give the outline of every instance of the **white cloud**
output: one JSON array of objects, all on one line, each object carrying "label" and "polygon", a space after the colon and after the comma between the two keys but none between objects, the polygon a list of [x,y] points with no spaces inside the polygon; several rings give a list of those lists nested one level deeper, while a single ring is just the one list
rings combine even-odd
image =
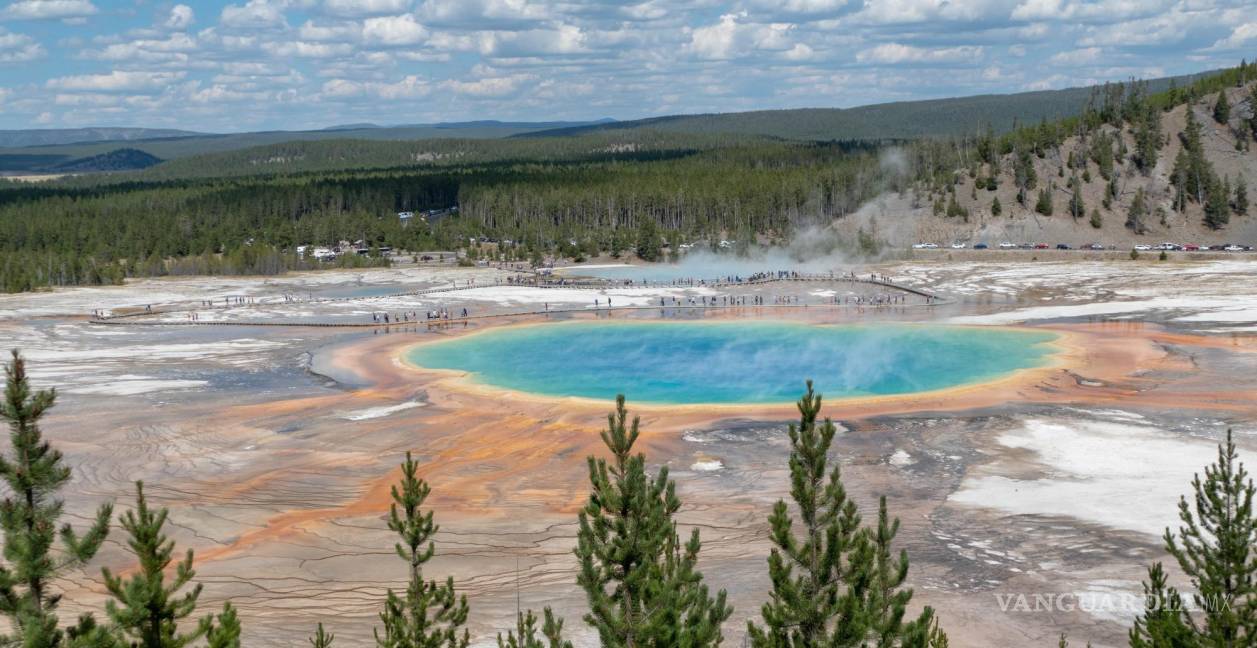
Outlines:
[{"label": "white cloud", "polygon": [[19,0],[10,4],[0,13],[0,17],[17,20],[75,19],[93,15],[99,12],[90,0]]},{"label": "white cloud", "polygon": [[89,57],[101,60],[120,61],[145,61],[154,62],[186,59],[186,53],[197,49],[197,44],[194,38],[184,33],[175,33],[165,39],[141,39],[129,42],[112,44],[97,52],[87,53]]},{"label": "white cloud", "polygon": [[56,90],[75,91],[115,92],[153,90],[161,89],[185,77],[185,72],[115,71],[111,73],[67,76],[50,79],[45,84],[48,88]]},{"label": "white cloud", "polygon": [[921,23],[933,21],[973,21],[1006,16],[1011,6],[1011,0],[866,0],[863,9],[855,15],[856,22],[879,24],[902,24]]},{"label": "white cloud", "polygon": [[414,45],[423,42],[428,33],[427,29],[416,21],[413,15],[407,14],[395,16],[370,18],[364,21],[362,31],[362,38],[365,43],[388,46],[397,46]]},{"label": "white cloud", "polygon": [[43,47],[31,37],[24,34],[7,32],[4,28],[0,26],[0,64],[9,64],[29,62],[43,57],[46,53]]},{"label": "white cloud", "polygon": [[326,12],[336,15],[354,17],[385,14],[396,14],[404,12],[410,7],[410,0],[325,0],[324,7]]},{"label": "white cloud", "polygon": [[165,28],[173,30],[185,30],[195,22],[195,17],[193,9],[187,5],[181,4],[177,4],[172,7],[166,20],[163,24]]},{"label": "white cloud", "polygon": [[1106,22],[1114,22],[1159,14],[1167,10],[1180,0],[1024,0],[1011,12],[1011,18],[1015,20],[1093,21]]},{"label": "white cloud", "polygon": [[745,56],[756,50],[781,51],[792,49],[793,45],[789,36],[794,25],[787,23],[776,23],[766,24],[745,22],[749,15],[745,12],[723,14],[716,24],[698,28],[692,30],[687,50],[698,58],[712,60],[724,60]]},{"label": "white cloud", "polygon": [[440,84],[443,89],[447,89],[460,95],[479,98],[500,98],[516,94],[525,83],[534,79],[532,75],[514,75],[501,77],[487,77],[472,81],[464,81],[457,79],[447,80]]},{"label": "white cloud", "polygon": [[578,27],[573,25],[562,25],[555,29],[513,31],[481,32],[478,49],[482,55],[500,57],[512,57],[531,56],[543,54],[564,55],[584,53],[590,51],[587,35]]},{"label": "white cloud", "polygon": [[370,96],[385,100],[397,100],[417,98],[427,96],[432,89],[429,83],[420,77],[411,75],[392,83],[380,82],[365,82],[342,79],[333,79],[325,82],[322,87],[322,96],[334,99],[349,99]]},{"label": "white cloud", "polygon": [[802,43],[796,43],[793,48],[783,53],[782,56],[788,60],[795,61],[807,61],[815,58],[815,51],[809,46]]},{"label": "white cloud", "polygon": [[1214,43],[1209,49],[1214,50],[1228,50],[1239,49],[1247,46],[1252,42],[1257,39],[1257,22],[1249,22],[1239,25],[1234,28],[1229,36]]},{"label": "white cloud", "polygon": [[322,59],[351,55],[354,50],[352,45],[341,43],[337,44],[300,41],[263,42],[262,48],[268,53],[277,57],[292,57]]},{"label": "white cloud", "polygon": [[284,25],[285,21],[282,7],[265,0],[249,0],[245,5],[228,5],[223,8],[220,18],[221,25],[237,28],[259,28],[276,27]]},{"label": "white cloud", "polygon": [[298,30],[298,35],[302,40],[311,41],[329,41],[338,42],[357,41],[362,38],[362,25],[356,21],[352,21],[329,24],[317,24],[311,21],[306,21]]},{"label": "white cloud", "polygon": [[944,48],[926,48],[896,43],[886,43],[862,51],[857,54],[857,60],[866,63],[898,64],[903,63],[956,63],[975,62],[981,59],[984,51],[981,46],[960,46]]},{"label": "white cloud", "polygon": [[528,0],[424,0],[417,12],[425,23],[437,25],[460,25],[478,29],[482,29],[542,21],[554,18],[550,9],[540,3],[535,3]]},{"label": "white cloud", "polygon": [[1049,61],[1054,64],[1071,66],[1088,65],[1098,61],[1102,52],[1101,48],[1097,47],[1088,47],[1069,51],[1059,52],[1051,57]]}]

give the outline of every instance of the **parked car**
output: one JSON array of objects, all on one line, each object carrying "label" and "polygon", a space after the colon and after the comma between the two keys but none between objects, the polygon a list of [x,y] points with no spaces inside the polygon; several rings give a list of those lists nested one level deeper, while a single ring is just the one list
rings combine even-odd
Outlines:
[{"label": "parked car", "polygon": [[1086,247],[1091,250],[1104,250],[1105,248],[1103,244],[1097,243],[1092,243]]},{"label": "parked car", "polygon": [[1198,251],[1202,248],[1196,244],[1186,244],[1181,247],[1185,251]]},{"label": "parked car", "polygon": [[1047,249],[1049,248],[1048,244],[1044,243],[1037,243],[1035,244],[1034,245],[1034,249]]},{"label": "parked car", "polygon": [[978,250],[984,250],[989,248],[988,244],[984,243],[978,243],[973,246],[973,249]]},{"label": "parked car", "polygon": [[1134,246],[1134,250],[1139,251],[1150,251],[1152,248],[1152,246],[1145,244],[1138,244]]},{"label": "parked car", "polygon": [[1017,245],[1013,243],[1009,242],[1003,242],[999,244],[999,249],[1013,249],[1017,247]]},{"label": "parked car", "polygon": [[911,246],[915,249],[937,249],[938,245],[934,243],[918,243]]},{"label": "parked car", "polygon": [[964,243],[958,242],[954,243],[950,246],[953,249],[964,249],[968,246]]},{"label": "parked car", "polygon": [[1061,250],[1068,250],[1072,248],[1067,244],[1063,243],[1059,243],[1056,245],[1056,249]]},{"label": "parked car", "polygon": [[1245,251],[1245,247],[1233,244],[1232,244],[1227,246],[1223,249],[1229,252],[1234,252]]}]

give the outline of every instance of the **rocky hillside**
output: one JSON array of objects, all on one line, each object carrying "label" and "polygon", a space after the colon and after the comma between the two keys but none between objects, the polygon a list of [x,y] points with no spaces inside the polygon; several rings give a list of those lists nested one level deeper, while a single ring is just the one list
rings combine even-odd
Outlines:
[{"label": "rocky hillside", "polygon": [[862,227],[897,247],[923,241],[945,245],[955,242],[998,244],[1002,241],[1081,245],[1097,242],[1121,247],[1165,241],[1202,244],[1230,242],[1257,245],[1257,206],[1248,205],[1257,186],[1257,152],[1254,148],[1254,97],[1257,92],[1257,67],[1249,66],[1223,89],[1196,94],[1192,89],[1136,101],[1147,108],[1123,106],[1072,121],[1023,129],[1022,135],[953,145],[956,162],[945,182],[921,183],[860,213],[842,228]]}]

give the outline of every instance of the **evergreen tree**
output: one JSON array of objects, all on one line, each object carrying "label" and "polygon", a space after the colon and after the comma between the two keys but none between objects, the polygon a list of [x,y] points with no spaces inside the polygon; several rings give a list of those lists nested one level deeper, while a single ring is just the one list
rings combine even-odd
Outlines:
[{"label": "evergreen tree", "polygon": [[1092,227],[1098,229],[1102,228],[1103,224],[1103,220],[1101,215],[1098,209],[1093,208],[1090,217],[1089,222]]},{"label": "evergreen tree", "polygon": [[1138,234],[1142,234],[1146,232],[1145,219],[1148,212],[1144,190],[1141,186],[1137,191],[1128,212],[1125,226]]},{"label": "evergreen tree", "polygon": [[241,648],[240,636],[241,632],[241,626],[236,611],[230,602],[226,602],[222,612],[217,615],[216,622],[210,625],[206,634],[207,648]]},{"label": "evergreen tree", "polygon": [[121,519],[121,525],[129,535],[127,546],[138,560],[139,568],[128,580],[117,576],[107,568],[102,569],[106,588],[113,598],[106,603],[107,615],[125,639],[137,648],[180,648],[188,645],[205,635],[211,626],[212,618],[202,618],[193,630],[181,633],[177,624],[194,613],[203,586],[197,584],[189,591],[178,594],[194,578],[193,551],[189,549],[182,560],[175,566],[173,578],[167,585],[166,573],[172,562],[175,543],[166,536],[163,530],[169,512],[165,508],[155,511],[149,507],[144,494],[142,482],[136,482],[137,502],[135,510],[127,511]]},{"label": "evergreen tree", "polygon": [[1038,196],[1035,207],[1035,211],[1046,216],[1051,216],[1054,210],[1051,188],[1047,187],[1040,190]]},{"label": "evergreen tree", "polygon": [[1216,122],[1223,125],[1228,124],[1230,117],[1230,107],[1226,91],[1222,89],[1219,93],[1213,109],[1213,117]]},{"label": "evergreen tree", "polygon": [[572,648],[572,644],[562,638],[563,620],[556,617],[550,608],[546,607],[544,611],[544,621],[540,630],[537,626],[538,619],[531,609],[517,614],[517,623],[514,631],[509,631],[505,640],[499,633],[497,640],[499,648]]},{"label": "evergreen tree", "polygon": [[579,563],[578,582],[585,591],[590,609],[583,619],[598,631],[602,647],[611,648],[687,646],[697,648],[718,645],[722,640],[720,626],[732,613],[723,589],[712,599],[696,565],[701,545],[697,528],[682,546],[673,517],[681,505],[666,467],[661,467],[653,480],[646,472],[644,455],[631,453],[640,432],[637,417],[629,424],[623,396],[617,396],[615,412],[608,416],[608,428],[600,435],[613,456],[611,461],[590,457],[588,462],[592,491],[588,502],[580,513],[576,552]]},{"label": "evergreen tree", "polygon": [[1082,194],[1083,186],[1076,175],[1070,181],[1071,194],[1069,204],[1070,215],[1076,220],[1086,214],[1085,206]]},{"label": "evergreen tree", "polygon": [[1224,183],[1215,176],[1211,176],[1208,181],[1204,220],[1205,224],[1212,229],[1220,229],[1229,223],[1231,210],[1229,193]]},{"label": "evergreen tree", "polygon": [[1246,183],[1242,175],[1237,178],[1235,190],[1234,210],[1237,215],[1246,215],[1248,211],[1249,203],[1247,194]]},{"label": "evergreen tree", "polygon": [[638,257],[645,261],[653,262],[660,259],[662,248],[660,235],[653,219],[645,218],[637,230],[636,249]]},{"label": "evergreen tree", "polygon": [[1175,588],[1168,586],[1166,576],[1160,563],[1156,563],[1148,569],[1148,580],[1142,584],[1146,609],[1135,621],[1129,633],[1129,648],[1203,648],[1197,639],[1191,625],[1181,596]]},{"label": "evergreen tree", "polygon": [[1149,103],[1140,115],[1135,131],[1135,149],[1134,160],[1136,165],[1146,176],[1156,164],[1158,156],[1162,143],[1161,112]]},{"label": "evergreen tree", "polygon": [[847,497],[837,465],[827,475],[828,455],[836,430],[830,419],[817,423],[822,401],[808,380],[807,391],[798,404],[800,423],[789,427],[791,492],[802,528],[796,533],[787,503],[779,500],[769,518],[773,545],[768,561],[772,591],[762,610],[763,626],[748,621],[748,637],[756,648],[807,648],[823,646],[946,646],[946,640],[928,607],[917,620],[903,624],[904,610],[913,593],[900,588],[909,569],[906,554],[892,555],[891,547],[899,522],[890,520],[882,498],[876,531],[863,528],[855,503]]},{"label": "evergreen tree", "polygon": [[1251,90],[1249,97],[1250,114],[1249,121],[1249,130],[1255,139],[1257,139],[1257,84]]},{"label": "evergreen tree", "polygon": [[991,208],[991,212],[993,216],[1000,216],[1002,213],[1002,206],[1000,202],[998,197],[995,197],[992,202]]},{"label": "evergreen tree", "polygon": [[313,648],[331,648],[334,641],[335,635],[326,632],[322,623],[320,622],[317,627],[315,634],[308,639],[309,642]]},{"label": "evergreen tree", "polygon": [[408,584],[404,597],[399,597],[392,589],[388,591],[384,609],[379,615],[385,632],[374,631],[378,648],[465,648],[469,643],[469,632],[463,628],[469,611],[466,597],[457,595],[452,576],[443,584],[424,580],[423,567],[435,554],[435,544],[431,539],[438,529],[431,511],[424,512],[421,507],[430,493],[430,485],[416,476],[418,465],[408,451],[402,467],[401,485],[394,485],[391,490],[392,499],[388,527],[402,538],[395,546],[396,554],[408,563]]},{"label": "evergreen tree", "polygon": [[[51,648],[62,644],[66,634],[58,626],[57,608],[62,596],[53,590],[52,582],[66,570],[83,564],[95,555],[108,534],[112,505],[102,505],[87,532],[80,536],[66,523],[59,529],[64,557],[53,556],[53,547],[59,521],[63,513],[63,503],[56,495],[71,477],[70,468],[62,463],[62,455],[43,439],[39,423],[56,401],[55,390],[31,391],[23,358],[14,349],[11,362],[5,365],[6,383],[0,415],[9,425],[12,455],[0,455],[0,476],[8,486],[9,494],[0,504],[0,530],[3,534],[3,561],[0,565],[0,612],[9,622],[9,636],[0,635],[0,645],[28,648]],[[94,633],[94,620],[82,619],[76,638]]]},{"label": "evergreen tree", "polygon": [[1182,524],[1176,536],[1168,528],[1164,535],[1166,548],[1189,578],[1194,590],[1193,599],[1203,615],[1203,624],[1195,626],[1203,645],[1231,648],[1254,645],[1257,641],[1257,517],[1253,509],[1255,487],[1237,453],[1230,429],[1225,442],[1219,446],[1217,462],[1206,468],[1203,482],[1198,474],[1193,478],[1194,501],[1191,505],[1185,497],[1180,499],[1179,516]]}]

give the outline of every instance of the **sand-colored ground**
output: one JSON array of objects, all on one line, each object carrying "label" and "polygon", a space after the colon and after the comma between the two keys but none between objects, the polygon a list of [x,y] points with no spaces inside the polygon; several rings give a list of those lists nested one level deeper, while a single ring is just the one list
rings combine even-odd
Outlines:
[{"label": "sand-colored ground", "polygon": [[[453,576],[472,601],[471,630],[481,646],[510,624],[517,598],[526,606],[552,605],[567,618],[579,646],[595,643],[580,620],[583,598],[573,581],[575,516],[587,493],[586,456],[602,454],[598,435],[611,404],[503,393],[409,366],[399,356],[414,343],[494,326],[545,322],[535,316],[495,318],[450,328],[392,327],[389,332],[251,328],[90,326],[71,307],[98,308],[100,293],[70,291],[28,297],[31,316],[10,315],[0,329],[29,352],[40,383],[71,385],[45,427],[76,468],[68,510],[79,519],[106,497],[125,503],[130,481],[143,478],[152,497],[170,508],[179,543],[195,548],[207,606],[229,598],[243,611],[249,646],[293,646],[321,619],[349,646],[367,645],[385,587],[400,587],[403,573],[384,521],[398,462],[413,450],[434,490],[430,502],[442,527],[432,577]],[[1231,321],[1191,319],[1221,316],[1216,292],[1233,291],[1237,304],[1251,298],[1250,265],[1177,266],[1157,275],[1157,266],[1045,264],[1029,269],[939,263],[893,268],[894,273],[961,301],[938,309],[792,309],[686,311],[669,317],[789,317],[821,322],[981,320],[1056,331],[1061,349],[1054,364],[994,382],[925,394],[829,402],[825,411],[845,428],[836,447],[848,488],[867,510],[883,494],[903,523],[900,539],[912,557],[916,602],[937,606],[956,646],[1052,645],[1060,631],[1098,646],[1120,646],[1130,615],[1123,609],[1003,610],[1001,597],[1048,592],[1118,605],[1137,591],[1144,563],[1164,557],[1154,530],[1173,523],[1172,503],[1228,424],[1247,453],[1257,445],[1250,422],[1257,409],[1257,345]],[[685,504],[680,520],[703,533],[703,570],[712,586],[728,589],[736,610],[726,630],[732,646],[764,600],[767,513],[787,489],[783,425],[798,414],[791,405],[743,407],[634,407],[643,419],[642,447],[654,465],[668,465]],[[67,615],[100,606],[99,566],[128,567],[115,535],[101,559],[67,583]],[[191,303],[209,293],[250,290],[259,297],[296,292],[282,280],[264,287],[180,281],[161,284],[170,304]],[[505,313],[528,306],[491,293],[478,299],[443,296],[452,305]],[[448,269],[390,273],[390,282],[437,284]],[[277,305],[251,309],[239,317],[286,317],[284,308],[318,310],[319,304]],[[647,309],[608,314],[591,310],[565,318],[659,317]],[[1191,294],[1201,306],[1159,310],[1158,303]],[[0,313],[19,313],[24,305],[4,296]],[[337,303],[332,308],[372,310],[372,304]],[[805,292],[785,284],[766,290]],[[1131,309],[1103,314],[1114,303]]]}]

